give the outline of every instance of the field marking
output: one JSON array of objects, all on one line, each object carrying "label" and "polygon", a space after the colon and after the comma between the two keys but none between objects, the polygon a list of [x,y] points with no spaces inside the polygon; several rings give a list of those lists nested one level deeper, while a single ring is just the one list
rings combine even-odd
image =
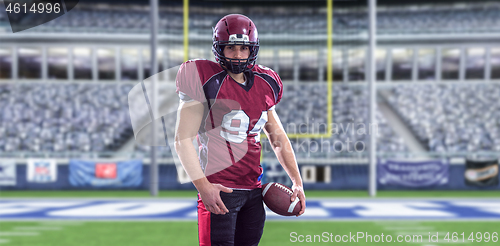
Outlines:
[{"label": "field marking", "polygon": [[14,227],[14,230],[45,230],[60,230],[63,228],[59,227],[54,227],[38,226],[32,226],[30,227],[24,226],[22,227]]},{"label": "field marking", "polygon": [[445,244],[450,243],[454,244],[465,243],[472,243],[470,242],[460,242],[462,241],[453,242],[451,239],[449,242],[442,239],[439,239],[437,243],[443,243]]},{"label": "field marking", "polygon": [[417,221],[407,221],[395,220],[389,221],[383,220],[385,221],[374,221],[374,224],[385,226],[384,225],[392,226],[405,225],[411,225],[416,226],[421,225],[421,222]]},{"label": "field marking", "polygon": [[[395,221],[396,220],[403,221],[407,221],[412,220],[410,221],[431,222],[451,222],[449,223],[456,222],[491,222],[496,223],[500,222],[499,218],[446,218],[448,219],[440,218],[396,218],[392,217],[388,218],[320,218],[302,219],[299,217],[294,221],[301,222],[373,222],[379,220]],[[296,217],[289,218],[291,217],[285,217],[281,218],[273,218],[268,221],[288,221],[288,222],[292,221]],[[128,221],[126,220],[116,220],[119,221]],[[163,219],[166,221],[171,221],[167,219]],[[94,220],[86,220],[89,221],[96,221]],[[33,222],[33,219],[29,220]],[[13,221],[18,221],[16,220],[10,220]],[[130,221],[135,221],[133,220],[127,220]]]},{"label": "field marking", "polygon": [[395,231],[402,230],[408,230],[425,231],[425,230],[428,231],[434,229],[434,227],[425,226],[417,227],[407,227],[401,226],[403,227],[384,227],[385,230],[391,230]]},{"label": "field marking", "polygon": [[48,215],[54,217],[113,217],[136,216],[152,216],[165,213],[174,213],[179,210],[190,208],[194,204],[191,202],[183,202],[171,203],[167,206],[165,203],[157,202],[142,203],[138,202],[124,202],[120,203],[112,202],[114,203],[94,204],[85,207],[71,208],[48,212]]},{"label": "field marking", "polygon": [[[376,224],[383,225],[385,230],[394,231],[396,235],[401,235],[405,236],[409,235],[414,237],[415,236],[422,236],[422,239],[431,232],[435,231],[435,227],[429,226],[423,226],[420,222],[408,223],[401,221],[392,221],[392,223],[390,222],[379,222],[374,224]],[[434,244],[425,244],[421,246],[429,246]],[[412,242],[418,244],[425,242],[423,241],[423,240],[421,241],[423,242]],[[431,242],[426,242],[425,243],[429,243]]]},{"label": "field marking", "polygon": [[440,204],[428,202],[373,202],[367,201],[362,203],[358,202],[351,202],[336,201],[332,202],[320,202],[321,207],[331,209],[352,209],[354,213],[361,217],[399,217],[403,218],[414,217],[456,217],[455,214],[446,211],[442,211],[439,209],[445,209],[445,206]]},{"label": "field marking", "polygon": [[[421,232],[417,232],[401,231],[397,231],[396,234],[399,235],[429,235],[429,231]],[[432,237],[432,233],[437,233],[441,234],[442,233],[446,233],[444,232],[440,232],[430,231]]]},{"label": "field marking", "polygon": [[11,202],[10,201],[6,202],[2,199],[0,202],[0,215],[6,215],[27,213],[32,212],[39,211],[40,209],[53,208],[61,208],[82,205],[86,203],[80,202],[56,201],[39,201],[30,203],[22,202],[24,201],[18,202],[15,201]]},{"label": "field marking", "polygon": [[55,226],[80,226],[85,224],[85,222],[73,221],[40,221],[39,224],[41,226]]},{"label": "field marking", "polygon": [[39,234],[39,232],[21,232],[5,231],[0,231],[0,236],[32,236],[38,236]]},{"label": "field marking", "polygon": [[499,201],[491,202],[484,202],[464,201],[458,201],[456,202],[452,202],[451,204],[453,205],[472,208],[481,211],[489,213],[500,214],[500,203]]},{"label": "field marking", "polygon": [[[62,227],[58,226],[46,226],[49,225],[80,225],[84,224],[80,222],[54,221],[44,221],[46,222],[41,222],[40,221],[39,226],[25,226],[15,227],[12,229],[17,230],[22,230],[20,231],[0,231],[0,235],[1,237],[10,236],[23,236],[21,237],[30,236],[40,236],[40,232],[36,231],[37,230],[46,231],[50,230],[51,231],[57,231],[62,229]],[[0,244],[7,243],[11,242],[8,240],[0,239]],[[25,232],[25,230],[29,230],[29,232]]]},{"label": "field marking", "polygon": [[[466,199],[458,200],[443,199],[435,200],[420,199],[414,202],[407,200],[382,199],[378,200],[368,199],[310,199],[306,202],[308,207],[305,214],[299,217],[283,217],[275,214],[266,208],[266,213],[269,220],[298,221],[369,221],[382,223],[392,221],[381,225],[388,227],[398,227],[405,226],[422,227],[415,222],[419,221],[500,221],[500,213],[497,213],[496,206],[500,204],[500,199],[477,200],[473,202]],[[197,215],[195,199],[173,199],[169,198],[161,199],[97,199],[91,200],[87,199],[79,200],[45,199],[0,199],[0,221],[45,221],[42,226],[64,226],[71,225],[63,222],[73,221],[73,226],[78,226],[85,221],[175,221],[196,220]],[[397,224],[398,220],[405,224]]]}]

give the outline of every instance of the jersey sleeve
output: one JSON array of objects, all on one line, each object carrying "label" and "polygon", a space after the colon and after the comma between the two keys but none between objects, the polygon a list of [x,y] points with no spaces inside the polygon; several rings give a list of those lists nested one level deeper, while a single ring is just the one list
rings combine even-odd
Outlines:
[{"label": "jersey sleeve", "polygon": [[279,103],[282,97],[283,93],[283,85],[281,79],[277,73],[273,71],[275,75],[277,83],[278,83],[279,90],[275,105]]},{"label": "jersey sleeve", "polygon": [[273,70],[272,69],[268,69],[267,73],[268,73],[270,77],[272,77],[273,80],[272,83],[276,83],[276,85],[271,87],[273,87],[273,88],[275,99],[275,103],[270,106],[273,107],[280,102],[281,99],[283,94],[283,85],[281,79],[277,73]]},{"label": "jersey sleeve", "polygon": [[269,94],[266,95],[266,100],[267,110],[269,110],[279,103],[282,97],[283,93],[283,85],[281,79],[277,73],[270,68],[261,65],[257,65],[254,69],[256,76],[260,77],[263,80],[268,84],[270,89]]},{"label": "jersey sleeve", "polygon": [[200,74],[197,67],[196,62],[192,61],[187,61],[181,65],[178,71],[176,79],[176,92],[179,96],[181,100],[185,101],[189,101],[194,100],[201,102],[205,102],[206,100],[203,90],[202,85],[203,87],[202,81],[200,77]]}]

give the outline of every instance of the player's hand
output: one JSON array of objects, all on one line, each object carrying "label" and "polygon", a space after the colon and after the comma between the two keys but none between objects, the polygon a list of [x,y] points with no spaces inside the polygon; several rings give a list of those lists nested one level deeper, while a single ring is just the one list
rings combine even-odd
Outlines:
[{"label": "player's hand", "polygon": [[292,187],[293,195],[292,193],[291,199],[292,203],[298,197],[300,201],[301,205],[301,209],[298,214],[297,217],[301,215],[305,212],[306,204],[306,200],[304,191],[302,186],[299,186],[294,184]]},{"label": "player's hand", "polygon": [[217,214],[225,214],[229,212],[229,211],[224,204],[220,196],[220,192],[223,191],[221,192],[231,193],[233,190],[224,186],[220,184],[211,184],[211,183],[204,188],[205,189],[200,189],[200,195],[204,205],[206,209],[212,213]]}]

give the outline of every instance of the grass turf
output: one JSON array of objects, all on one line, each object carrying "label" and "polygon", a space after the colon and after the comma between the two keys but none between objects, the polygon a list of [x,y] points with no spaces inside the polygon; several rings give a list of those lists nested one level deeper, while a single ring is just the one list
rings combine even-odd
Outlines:
[{"label": "grass turf", "polygon": [[[333,234],[333,240],[335,240],[335,235],[347,235],[359,232],[371,235],[375,241],[375,236],[384,234],[384,242],[391,235],[393,243],[367,242],[365,238],[349,242],[339,242],[343,245],[384,245],[389,244],[400,245],[428,245],[428,232],[434,235],[439,231],[439,243],[447,243],[444,239],[446,232],[457,232],[460,245],[499,245],[492,241],[491,233],[500,231],[500,222],[482,222],[466,221],[462,222],[400,221],[346,222],[339,221],[291,222],[269,221],[265,225],[263,237],[259,246],[307,244],[313,244],[322,243],[318,240],[332,240],[332,237],[320,237],[325,232]],[[74,246],[115,245],[125,246],[160,245],[198,245],[196,222],[172,222],[168,221],[158,222],[75,222],[78,223],[50,222],[1,222],[0,227],[0,241],[4,241],[4,245],[29,246],[51,246],[55,245]],[[395,242],[400,233],[414,235],[422,234],[423,243],[417,244],[413,242]],[[471,232],[490,232],[490,242],[474,242],[467,240]],[[38,231],[39,235],[31,236],[7,236],[6,232],[28,232],[31,231]],[[317,241],[307,243],[307,235],[311,235],[308,239]],[[461,232],[464,232],[464,244],[462,240]],[[28,227],[34,227],[30,231]],[[37,229],[41,227],[46,229]]]},{"label": "grass turf", "polygon": [[[92,198],[96,197],[101,198],[115,197],[132,198],[141,197],[145,198],[150,197],[149,191],[117,191],[113,190],[107,191],[85,190],[65,191],[56,190],[42,191],[0,191],[0,198],[49,198],[53,197]],[[481,190],[475,191],[452,191],[427,190],[423,191],[377,191],[377,197],[394,197],[399,198],[403,197],[408,198],[416,197],[437,198],[453,197],[466,198],[500,198],[500,192],[494,190],[490,191]],[[321,191],[316,190],[314,191],[306,191],[306,198],[319,198],[354,197],[369,197],[367,191],[361,191],[357,190],[351,191],[337,191],[339,190]],[[173,191],[159,191],[159,197],[180,197],[195,198],[197,193],[195,190],[178,190]]]}]

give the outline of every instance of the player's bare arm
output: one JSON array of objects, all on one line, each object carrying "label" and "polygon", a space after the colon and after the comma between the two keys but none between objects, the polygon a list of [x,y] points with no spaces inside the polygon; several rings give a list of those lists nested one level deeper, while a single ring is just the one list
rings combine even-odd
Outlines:
[{"label": "player's bare arm", "polygon": [[196,150],[192,144],[201,123],[204,107],[202,103],[194,100],[189,102],[185,102],[181,100],[178,112],[178,120],[176,124],[175,148],[181,162],[186,172],[192,180],[200,195],[207,210],[216,214],[224,214],[229,212],[220,198],[220,191],[229,193],[233,191],[219,184],[213,184],[208,181],[201,169]]},{"label": "player's bare arm", "polygon": [[292,187],[293,193],[290,201],[294,201],[296,197],[299,197],[302,208],[298,216],[302,215],[304,213],[306,205],[305,200],[305,194],[303,188],[302,180],[299,172],[298,167],[295,156],[292,146],[277,114],[275,110],[268,110],[268,120],[264,128],[264,130],[269,140],[276,155],[278,160],[285,170],[292,181],[293,185]]}]

